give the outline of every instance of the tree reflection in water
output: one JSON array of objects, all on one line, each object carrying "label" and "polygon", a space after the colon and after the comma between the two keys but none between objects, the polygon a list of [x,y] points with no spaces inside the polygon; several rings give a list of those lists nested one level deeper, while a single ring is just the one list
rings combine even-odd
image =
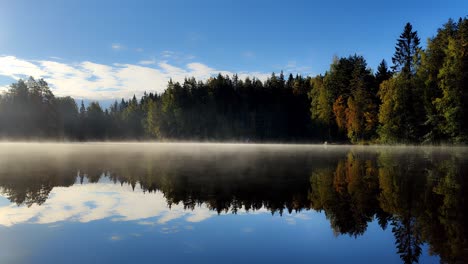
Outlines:
[{"label": "tree reflection in water", "polygon": [[383,230],[390,226],[395,238],[396,251],[405,263],[417,262],[421,252],[421,246],[424,242],[429,244],[431,254],[438,254],[443,262],[454,263],[468,261],[468,239],[466,227],[467,197],[465,193],[467,189],[468,156],[465,150],[445,150],[425,148],[334,148],[278,147],[273,146],[237,148],[233,147],[224,148],[200,146],[190,149],[182,146],[172,147],[168,145],[149,150],[142,150],[138,147],[129,145],[124,151],[110,147],[98,148],[71,148],[53,154],[36,151],[24,156],[24,150],[0,152],[0,184],[2,192],[11,202],[21,205],[43,204],[54,187],[67,186],[86,181],[93,183],[104,177],[121,184],[128,183],[134,188],[139,184],[144,192],[162,191],[169,205],[182,204],[186,210],[194,210],[202,204],[219,213],[237,213],[240,208],[251,212],[266,207],[272,214],[306,210],[323,211],[336,235],[348,235],[357,237],[365,233],[369,223],[376,219]]}]

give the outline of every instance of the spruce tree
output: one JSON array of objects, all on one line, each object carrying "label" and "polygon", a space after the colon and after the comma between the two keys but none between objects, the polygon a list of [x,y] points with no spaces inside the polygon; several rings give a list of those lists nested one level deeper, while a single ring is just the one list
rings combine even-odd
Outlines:
[{"label": "spruce tree", "polygon": [[425,119],[424,103],[420,99],[422,92],[420,82],[414,77],[420,63],[420,58],[421,48],[418,46],[420,41],[416,31],[413,31],[411,24],[407,23],[397,42],[394,55],[392,59],[393,64],[392,69],[396,75],[393,81],[381,86],[379,91],[382,104],[380,108],[379,119],[381,126],[379,130],[381,140],[385,142],[394,142],[398,141],[406,143],[412,143],[419,142],[422,136]]},{"label": "spruce tree", "polygon": [[395,48],[395,53],[391,60],[393,64],[392,69],[395,72],[401,72],[405,76],[409,78],[414,74],[416,70],[416,66],[420,63],[420,40],[417,34],[417,31],[413,31],[412,25],[408,22],[405,26],[404,30],[397,41],[397,44]]},{"label": "spruce tree", "polygon": [[388,68],[386,61],[383,59],[379,65],[375,76],[377,84],[378,85],[380,85],[383,81],[387,80],[392,77],[392,73]]}]

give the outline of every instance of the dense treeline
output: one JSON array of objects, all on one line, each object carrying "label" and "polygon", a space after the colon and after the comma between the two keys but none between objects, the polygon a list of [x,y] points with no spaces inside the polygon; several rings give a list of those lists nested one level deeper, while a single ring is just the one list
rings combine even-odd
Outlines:
[{"label": "dense treeline", "polygon": [[364,58],[358,56],[336,59],[324,76],[319,76],[312,79],[313,86],[310,93],[312,106],[311,110],[312,118],[328,130],[328,137],[334,139],[347,137],[351,142],[374,141],[385,143],[438,143],[442,142],[463,143],[468,142],[467,118],[468,108],[468,19],[464,18],[456,23],[450,19],[438,32],[436,36],[428,40],[427,50],[421,50],[419,37],[408,22],[398,40],[392,60],[393,65],[389,71],[385,60],[380,64],[375,75],[367,68]]},{"label": "dense treeline", "polygon": [[1,101],[1,133],[4,137],[35,138],[62,138],[84,140],[123,139],[146,139],[225,140],[276,140],[309,140],[313,134],[309,113],[310,104],[307,93],[310,89],[310,79],[292,75],[286,80],[282,74],[278,76],[273,74],[266,82],[254,79],[239,80],[235,74],[232,78],[220,75],[205,82],[197,81],[193,78],[187,79],[182,84],[171,81],[163,94],[145,94],[139,101],[135,96],[127,101],[123,99],[104,110],[97,102],[91,102],[86,108],[82,101],[79,109],[71,97],[55,98],[48,87],[46,82],[42,80],[37,81],[32,78],[25,82],[21,80],[11,86],[10,90]]},{"label": "dense treeline", "polygon": [[427,48],[423,50],[420,45],[420,39],[409,22],[397,41],[390,70],[383,59],[374,74],[362,56],[355,55],[335,59],[325,74],[313,77],[273,75],[263,82],[255,78],[240,79],[235,75],[231,77],[219,75],[204,82],[187,77],[183,83],[170,81],[162,94],[146,94],[138,100],[134,95],[133,99],[117,101],[108,109],[103,109],[96,101],[85,107],[82,102],[79,108],[71,97],[55,98],[44,80],[37,81],[32,78],[12,84],[10,90],[0,98],[0,136],[12,138],[63,138],[75,140],[129,139],[221,140],[260,141],[324,141],[361,143],[366,142],[395,143],[449,143],[462,144],[468,142],[468,125],[466,121],[468,112],[468,18],[450,20],[438,30],[436,36],[428,40]]}]

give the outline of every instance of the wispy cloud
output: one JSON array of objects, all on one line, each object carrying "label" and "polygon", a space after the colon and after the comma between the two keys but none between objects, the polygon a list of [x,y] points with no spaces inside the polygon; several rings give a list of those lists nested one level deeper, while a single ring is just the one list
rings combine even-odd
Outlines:
[{"label": "wispy cloud", "polygon": [[[180,65],[176,65],[168,61],[143,60],[136,64],[124,64],[120,63],[108,64],[102,64],[89,61],[70,63],[54,60],[30,60],[18,58],[14,56],[0,56],[0,76],[5,76],[16,80],[30,76],[37,78],[44,78],[50,85],[54,93],[58,96],[71,96],[78,99],[82,98],[100,100],[119,98],[128,98],[134,95],[140,96],[146,91],[160,93],[164,91],[170,78],[181,83],[187,77],[194,77],[199,80],[204,80],[219,73],[232,76],[233,72],[214,68],[200,62],[192,62]],[[238,72],[239,78],[254,77],[263,80],[269,77],[271,73],[257,72]],[[7,89],[6,83],[0,85],[0,91]]]},{"label": "wispy cloud", "polygon": [[177,54],[175,52],[166,50],[166,51],[161,52],[161,56],[164,58],[170,58],[174,56],[175,55]]},{"label": "wispy cloud", "polygon": [[124,49],[124,46],[118,43],[113,43],[111,46],[112,49],[115,50],[120,50]]},{"label": "wispy cloud", "polygon": [[297,65],[299,64],[295,61],[288,61],[284,69],[286,72],[293,73],[297,73],[305,75],[312,75],[311,72],[311,67],[307,66]]},{"label": "wispy cloud", "polygon": [[139,61],[139,64],[146,65],[152,65],[156,64],[156,60],[154,58],[150,60],[143,60]]}]

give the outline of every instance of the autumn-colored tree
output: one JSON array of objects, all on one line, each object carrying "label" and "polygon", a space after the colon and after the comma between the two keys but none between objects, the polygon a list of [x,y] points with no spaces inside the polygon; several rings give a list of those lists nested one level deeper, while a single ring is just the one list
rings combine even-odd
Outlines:
[{"label": "autumn-colored tree", "polygon": [[338,128],[343,131],[346,131],[348,126],[347,121],[347,112],[346,114],[347,107],[346,102],[343,96],[341,95],[340,95],[333,104],[333,111]]},{"label": "autumn-colored tree", "polygon": [[370,139],[374,135],[377,122],[377,108],[376,95],[373,94],[374,88],[374,79],[369,70],[365,68],[365,63],[357,66],[353,72],[352,79],[350,85],[351,95],[348,100],[348,108],[346,109],[347,127],[347,134],[352,143]]}]

